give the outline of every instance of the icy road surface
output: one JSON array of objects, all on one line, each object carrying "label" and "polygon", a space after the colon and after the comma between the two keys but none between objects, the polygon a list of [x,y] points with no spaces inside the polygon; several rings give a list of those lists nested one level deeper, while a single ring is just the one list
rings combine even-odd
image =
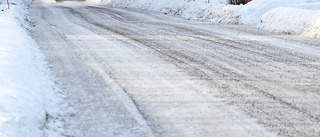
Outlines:
[{"label": "icy road surface", "polygon": [[34,2],[31,11],[32,22],[35,26],[31,33],[46,55],[66,96],[66,102],[72,106],[76,112],[75,116],[66,119],[67,129],[73,132],[68,135],[81,136],[182,136],[255,136],[320,136],[320,41],[278,35],[259,31],[247,26],[223,25],[183,20],[162,14],[138,10],[111,7],[107,6],[91,5],[54,4],[48,5]]}]

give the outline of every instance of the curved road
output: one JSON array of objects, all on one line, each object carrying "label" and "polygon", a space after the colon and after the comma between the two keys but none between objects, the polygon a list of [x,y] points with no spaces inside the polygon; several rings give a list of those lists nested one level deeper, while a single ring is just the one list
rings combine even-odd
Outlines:
[{"label": "curved road", "polygon": [[320,136],[320,41],[282,35],[260,31],[248,26],[215,24],[203,22],[189,21],[158,13],[133,9],[119,8],[102,5],[66,4],[45,4],[38,2],[33,2],[30,15],[35,27],[29,32],[40,46],[56,74],[57,80],[66,96],[66,103],[72,106],[77,111],[74,116],[65,118],[66,129],[71,131],[68,136],[203,136]]}]

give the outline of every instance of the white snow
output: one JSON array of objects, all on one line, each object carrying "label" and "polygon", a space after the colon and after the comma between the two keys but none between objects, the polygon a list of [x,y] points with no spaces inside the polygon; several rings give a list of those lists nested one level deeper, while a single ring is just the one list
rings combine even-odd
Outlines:
[{"label": "white snow", "polygon": [[319,38],[320,30],[319,32],[320,25],[319,20],[320,0],[255,0],[245,5],[228,5],[228,0],[211,0],[209,5],[207,0],[133,0],[112,0],[109,2],[105,1],[105,3],[109,3],[114,6],[121,6],[133,8],[139,8],[147,10],[153,10],[162,12],[167,14],[176,15],[188,19],[207,21],[219,23],[224,23],[243,24],[252,25],[258,28],[270,31],[307,36],[313,38]]},{"label": "white snow", "polygon": [[[27,5],[31,1],[25,0],[10,0],[12,10],[8,10],[6,3],[2,1],[0,7],[0,106],[0,136],[12,136],[16,137],[21,136],[37,137],[48,136],[62,136],[66,132],[63,128],[64,124],[60,118],[67,115],[62,113],[61,109],[66,109],[67,106],[61,106],[63,103],[63,97],[54,82],[54,76],[48,67],[44,56],[39,49],[37,45],[30,37],[25,30],[29,25],[29,20],[27,16]],[[248,24],[264,30],[305,36],[313,38],[320,38],[320,0],[255,0],[246,5],[227,5],[227,0],[211,0],[209,4],[204,0],[105,0],[101,1],[105,3],[109,3],[114,6],[122,6],[134,8],[139,8],[147,10],[155,10],[168,14],[175,15],[189,19],[223,23]],[[54,3],[54,0],[42,0],[49,3]],[[98,2],[101,0],[89,0],[89,2]]]},{"label": "white snow", "polygon": [[46,64],[44,55],[40,51],[36,43],[31,38],[26,31],[24,27],[28,27],[27,8],[28,0],[10,0],[11,5],[11,10],[8,10],[6,3],[2,3],[0,6],[0,85],[0,136],[17,137],[33,137],[56,136],[60,136],[64,133],[63,124],[60,117],[64,115],[61,111],[62,107],[63,99],[59,89],[55,88],[53,73],[48,68],[48,64]]},{"label": "white snow", "polygon": [[[299,34],[304,36],[316,38],[320,38],[320,10],[313,11],[295,8],[290,8],[280,7],[282,8],[277,8],[267,12],[267,13],[263,15],[260,22],[257,26],[259,28],[271,31],[277,32],[281,32],[289,34]],[[282,14],[277,14],[280,13]]]}]

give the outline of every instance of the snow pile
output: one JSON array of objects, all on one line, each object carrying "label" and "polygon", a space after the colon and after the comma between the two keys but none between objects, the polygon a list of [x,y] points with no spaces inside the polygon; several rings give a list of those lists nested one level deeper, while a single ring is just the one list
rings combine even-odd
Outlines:
[{"label": "snow pile", "polygon": [[276,32],[280,32],[290,34],[298,34],[310,37],[316,38],[320,38],[320,10],[314,11],[306,10],[302,9],[288,8],[277,8],[268,12],[262,17],[260,23],[256,26],[259,28]]},{"label": "snow pile", "polygon": [[27,12],[26,8],[27,0],[10,0],[11,4],[11,10],[7,10],[7,5],[0,5],[0,70],[0,136],[17,137],[27,136],[28,137],[61,136],[65,132],[63,129],[63,124],[58,117],[62,115],[61,110],[63,101],[63,97],[59,92],[61,91],[55,88],[55,84],[53,81],[53,74],[47,67],[44,56],[38,48],[36,43],[29,36],[22,26],[28,26],[26,16]]},{"label": "snow pile", "polygon": [[211,0],[209,4],[207,0],[111,0],[110,4],[114,6],[121,6],[133,8],[139,8],[147,10],[154,10],[162,12],[166,14],[176,15],[188,19],[193,19],[221,23],[246,24],[255,25],[259,28],[271,31],[303,35],[311,37],[319,37],[319,18],[320,4],[320,0],[255,0],[245,5],[228,5],[228,0]]},{"label": "snow pile", "polygon": [[296,34],[305,36],[313,38],[320,38],[320,3],[316,3],[312,4],[303,4],[300,6],[296,6],[295,8],[291,7],[290,8],[286,7],[280,7],[269,11],[262,16],[258,25],[256,25],[258,28],[275,32],[278,32],[290,34]]},{"label": "snow pile", "polygon": [[228,2],[228,0],[211,0],[209,4],[207,0],[134,0],[136,1],[128,0],[111,0],[110,4],[114,6],[123,6],[133,8],[139,8],[147,10],[153,10],[160,11],[166,14],[178,15],[179,16],[189,19],[195,19],[206,20],[210,14],[211,12],[220,11],[218,10],[224,7]]},{"label": "snow pile", "polygon": [[279,32],[289,34],[296,34],[310,37],[315,38],[320,38],[320,0],[280,0],[282,1],[276,0],[256,0],[243,6],[240,10],[241,18],[238,23],[245,24],[257,24],[256,27],[266,30],[275,32]]}]

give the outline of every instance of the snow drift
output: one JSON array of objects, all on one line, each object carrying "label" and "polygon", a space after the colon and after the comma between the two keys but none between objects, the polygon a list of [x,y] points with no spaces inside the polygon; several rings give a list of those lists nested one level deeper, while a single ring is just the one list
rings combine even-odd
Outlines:
[{"label": "snow drift", "polygon": [[280,32],[288,34],[297,34],[309,37],[316,38],[320,38],[320,10],[316,11],[307,10],[294,8],[288,8],[280,7],[282,8],[277,8],[267,12],[268,13],[264,14],[260,20],[260,23],[256,26],[259,28],[267,30],[276,32]]},{"label": "snow drift", "polygon": [[26,4],[28,4],[27,0],[10,0],[11,10],[8,10],[7,5],[0,5],[1,10],[0,13],[0,75],[0,136],[17,137],[33,137],[56,136],[60,136],[64,133],[63,124],[59,117],[65,114],[61,113],[63,100],[63,96],[59,93],[60,91],[55,85],[52,72],[48,68],[48,64],[46,64],[44,55],[40,51],[36,43],[30,37],[22,26],[26,27],[28,26],[27,9]]},{"label": "snow drift", "polygon": [[[250,25],[255,25],[256,27],[270,31],[281,32],[289,34],[297,34],[315,38],[319,38],[319,23],[317,23],[318,19],[316,18],[320,10],[320,0],[255,0],[245,5],[228,5],[228,0],[211,0],[209,4],[207,0],[133,0],[111,0],[110,4],[114,6],[118,6],[143,9],[148,10],[155,10],[167,14],[179,16],[188,19],[214,22],[219,23],[245,24]],[[284,25],[286,26],[284,28],[280,27]]]}]

